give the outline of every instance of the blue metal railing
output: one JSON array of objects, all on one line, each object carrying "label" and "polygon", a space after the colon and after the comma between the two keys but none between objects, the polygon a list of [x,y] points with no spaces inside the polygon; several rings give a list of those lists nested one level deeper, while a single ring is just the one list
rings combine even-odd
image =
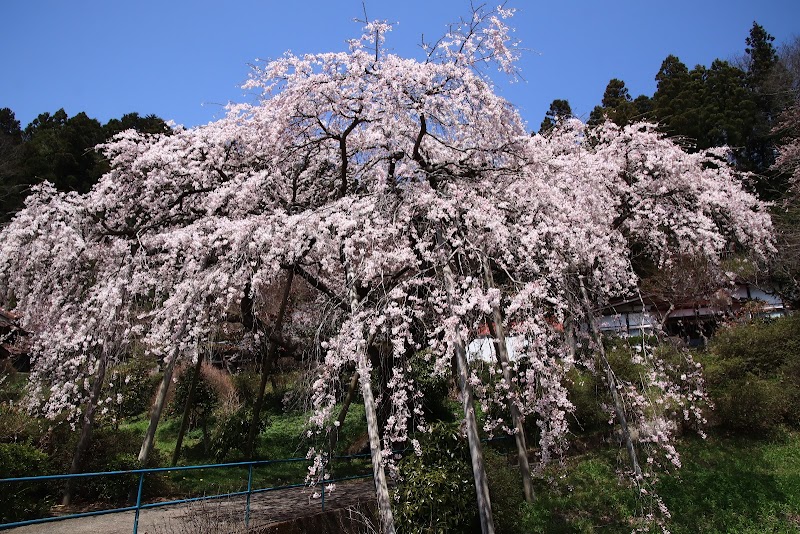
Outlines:
[{"label": "blue metal railing", "polygon": [[[134,511],[133,534],[137,534],[140,510],[219,498],[246,496],[244,517],[246,526],[249,526],[251,497],[254,494],[306,486],[306,483],[299,483],[253,489],[253,467],[296,462],[307,462],[308,458],[290,458],[285,459],[235,462],[231,463],[183,466],[86,473],[33,476],[0,479],[0,485],[8,483],[40,482],[53,480],[123,475],[138,475],[136,504],[131,506],[78,513],[54,517],[48,517],[0,524],[0,530],[29,525],[47,523],[56,521],[130,511]],[[247,490],[143,504],[142,497],[145,475],[153,473],[206,469],[230,468],[233,467],[247,467]],[[325,511],[325,484],[372,477],[372,473],[325,480],[324,465],[323,465],[321,491],[321,509]],[[369,458],[369,453],[360,455],[340,456],[334,457],[330,460],[345,460],[359,458]]]}]

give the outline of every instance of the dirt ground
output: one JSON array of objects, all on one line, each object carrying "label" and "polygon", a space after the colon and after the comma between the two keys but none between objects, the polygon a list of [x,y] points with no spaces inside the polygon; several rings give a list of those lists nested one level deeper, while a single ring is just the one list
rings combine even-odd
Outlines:
[{"label": "dirt ground", "polygon": [[[244,519],[246,498],[242,497],[207,501],[147,509],[140,511],[138,534],[193,534],[197,533],[222,534],[252,532],[278,532],[274,524],[317,515],[322,511],[320,498],[314,498],[309,488],[293,488],[253,495],[251,499],[250,528],[245,528]],[[129,534],[133,532],[134,512],[122,512],[91,517],[61,520],[37,525],[30,525],[7,530],[14,534]],[[334,491],[325,494],[325,511],[334,510],[374,501],[375,497],[374,484],[371,479],[339,483]],[[314,534],[324,534],[318,530]]]}]

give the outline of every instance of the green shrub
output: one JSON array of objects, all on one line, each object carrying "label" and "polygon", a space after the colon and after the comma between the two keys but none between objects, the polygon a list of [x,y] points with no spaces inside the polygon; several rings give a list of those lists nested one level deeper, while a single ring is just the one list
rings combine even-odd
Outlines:
[{"label": "green shrub", "polygon": [[455,425],[440,424],[432,426],[432,432],[421,439],[422,455],[418,456],[412,453],[399,462],[401,480],[393,490],[394,495],[393,504],[395,521],[399,532],[416,533],[473,532],[477,525],[477,507],[468,446]]},{"label": "green shrub", "polygon": [[[0,492],[0,523],[18,521],[46,516],[55,499],[52,482],[45,483],[5,483]],[[32,476],[48,474],[50,470],[50,465],[47,455],[27,444],[9,443],[0,443],[0,478],[6,478]]]},{"label": "green shrub", "polygon": [[714,388],[716,414],[725,428],[744,433],[752,433],[757,434],[774,430],[783,422],[790,406],[790,400],[779,379],[765,379],[749,374],[742,378],[736,378]]},{"label": "green shrub", "polygon": [[[217,393],[207,379],[203,372],[200,371],[195,384],[190,412],[189,428],[207,425],[214,409],[218,403],[218,397]],[[174,396],[169,408],[169,414],[181,416],[190,393],[191,385],[196,373],[196,367],[191,367],[183,370],[180,374],[175,385]]]},{"label": "green shrub", "polygon": [[759,434],[772,431],[785,424],[796,427],[800,424],[800,333],[800,315],[736,325],[720,330],[712,340],[710,351],[703,356],[709,393],[716,406],[715,419],[723,427],[734,432]]},{"label": "green shrub", "polygon": [[[742,376],[748,373],[764,377],[769,376],[786,367],[797,368],[800,355],[800,314],[777,319],[758,320],[750,323],[734,325],[720,330],[714,337],[711,344],[711,352],[718,358],[722,371],[731,376]],[[727,363],[735,364],[735,366],[725,365]]]},{"label": "green shrub", "polygon": [[[296,393],[294,389],[302,380],[298,371],[289,369],[279,363],[271,370],[265,385],[264,396],[262,402],[262,410],[274,414],[282,413],[287,409],[286,402],[287,396],[291,397]],[[259,372],[249,371],[244,371],[231,376],[232,385],[240,403],[250,407],[254,406],[260,388],[261,376]]]},{"label": "green shrub", "polygon": [[32,417],[26,411],[23,402],[28,374],[18,372],[6,361],[0,361],[0,443],[22,443],[35,444],[39,442],[45,433],[46,426],[41,419]]},{"label": "green shrub", "polygon": [[[219,411],[214,415],[216,420],[211,439],[210,452],[217,461],[221,462],[227,458],[230,452],[234,450],[242,452],[245,445],[252,419],[253,413],[248,406],[242,406],[232,411]],[[257,434],[262,432],[267,426],[269,422],[266,416],[262,413],[260,419]]]},{"label": "green shrub", "polygon": [[[147,467],[157,467],[164,464],[164,460],[157,450],[152,451],[145,466],[140,465],[137,458],[141,441],[141,434],[134,430],[99,428],[93,434],[91,443],[86,454],[82,471],[87,472],[123,471]],[[83,479],[75,483],[75,497],[91,501],[101,500],[116,503],[128,502],[135,493],[139,475],[129,474],[127,475],[112,475]],[[164,485],[163,478],[156,475],[148,475],[145,480],[145,491],[147,496],[161,495],[168,492],[168,488]]]},{"label": "green shrub", "polygon": [[235,390],[240,402],[245,405],[252,407],[255,403],[258,393],[260,382],[260,376],[258,373],[250,372],[241,372],[232,376],[232,380]]},{"label": "green shrub", "polygon": [[571,431],[576,434],[581,434],[599,432],[605,432],[609,431],[608,415],[602,408],[603,402],[609,402],[606,386],[595,375],[584,369],[578,367],[574,367],[568,372],[566,385],[569,399],[573,403],[574,411],[569,417]]},{"label": "green shrub", "polygon": [[[447,373],[443,376],[434,373],[435,359],[425,352],[414,353],[409,362],[411,376],[417,388],[423,393],[422,408],[426,419],[432,420],[453,421],[453,412],[448,399],[450,382]],[[426,356],[430,357],[427,361]]]},{"label": "green shrub", "polygon": [[6,361],[0,361],[0,403],[18,402],[22,399],[27,381],[27,373],[22,373],[18,372]]},{"label": "green shrub", "polygon": [[25,410],[18,406],[5,404],[0,406],[0,443],[23,443],[34,444],[39,442],[46,433],[46,422],[39,418],[31,417]]},{"label": "green shrub", "polygon": [[161,379],[161,374],[156,372],[157,366],[156,359],[149,357],[140,356],[131,358],[127,361],[114,367],[109,376],[110,393],[112,398],[119,395],[120,400],[113,409],[113,415],[118,420],[148,412],[154,392]]}]

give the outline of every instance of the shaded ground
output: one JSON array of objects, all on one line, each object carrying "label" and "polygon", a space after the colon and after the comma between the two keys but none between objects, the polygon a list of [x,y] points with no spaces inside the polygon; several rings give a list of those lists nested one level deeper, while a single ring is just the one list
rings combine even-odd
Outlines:
[{"label": "shaded ground", "polygon": [[[140,511],[138,533],[145,534],[235,533],[249,531],[244,527],[245,496],[149,509]],[[311,489],[301,487],[258,494],[251,496],[250,530],[262,531],[268,525],[321,513],[321,498],[313,497]],[[71,519],[15,528],[7,531],[16,534],[92,534],[98,533],[125,534],[133,533],[134,512],[124,512],[91,517]],[[338,483],[334,492],[325,492],[325,511],[333,510],[373,501],[375,497],[374,482],[370,479]]]}]

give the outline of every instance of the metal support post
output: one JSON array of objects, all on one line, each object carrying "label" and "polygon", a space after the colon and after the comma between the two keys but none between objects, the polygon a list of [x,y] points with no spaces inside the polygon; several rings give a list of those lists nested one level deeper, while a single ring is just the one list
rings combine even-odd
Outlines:
[{"label": "metal support post", "polygon": [[249,526],[250,512],[250,508],[252,489],[252,481],[253,465],[252,463],[248,465],[248,474],[247,497],[246,502],[245,523],[246,527]]},{"label": "metal support post", "polygon": [[145,474],[144,472],[140,473],[138,487],[136,505],[135,515],[133,529],[133,534],[138,534],[138,526],[140,511],[142,495],[143,486],[143,482]]}]

